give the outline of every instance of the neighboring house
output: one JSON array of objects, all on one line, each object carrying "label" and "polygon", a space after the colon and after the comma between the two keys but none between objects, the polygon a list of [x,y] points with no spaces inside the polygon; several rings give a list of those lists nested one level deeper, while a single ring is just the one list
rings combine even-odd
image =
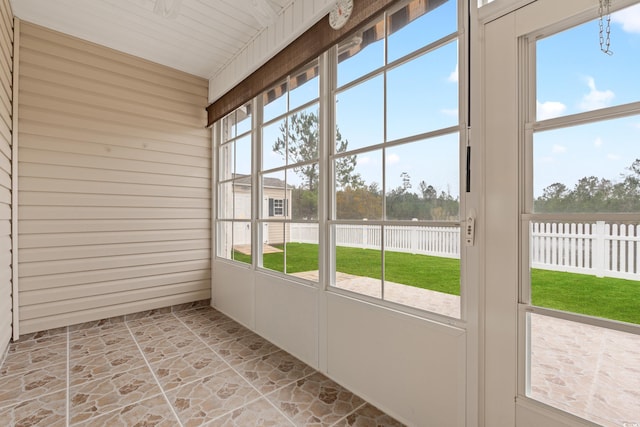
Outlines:
[{"label": "neighboring house", "polygon": [[[290,232],[290,224],[283,222],[291,218],[291,186],[286,186],[285,182],[277,178],[265,177],[264,182],[262,200],[262,218],[269,221],[263,223],[262,241],[266,244],[281,244],[289,240]],[[235,196],[235,210],[237,218],[251,218],[251,190],[250,177],[246,176],[235,180],[234,190]],[[234,246],[241,245],[251,244],[251,229],[244,223],[236,223],[234,227]]]}]

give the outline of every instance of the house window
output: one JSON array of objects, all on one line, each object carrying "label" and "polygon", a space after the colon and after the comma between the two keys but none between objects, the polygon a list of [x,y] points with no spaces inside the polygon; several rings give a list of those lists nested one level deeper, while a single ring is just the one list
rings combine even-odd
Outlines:
[{"label": "house window", "polygon": [[[608,425],[632,425],[639,421],[637,386],[636,364],[624,349],[636,351],[640,343],[640,219],[640,92],[636,83],[640,61],[640,36],[624,24],[629,16],[638,16],[640,4],[613,14],[611,18],[611,34],[615,34],[615,55],[607,56],[588,39],[600,31],[597,19],[552,35],[531,34],[524,44],[533,58],[528,70],[535,87],[525,112],[525,181],[527,186],[522,219],[523,278],[520,309],[522,314],[526,369],[524,373],[524,393],[528,397],[597,423]],[[592,401],[591,396],[602,396],[602,402]]]},{"label": "house window", "polygon": [[219,142],[216,149],[217,165],[217,207],[216,256],[227,259],[250,264],[252,260],[252,170],[251,166],[252,150],[252,103],[247,103],[221,120],[216,129],[218,133],[217,138]]},{"label": "house window", "polygon": [[332,286],[337,289],[456,318],[460,318],[460,195],[459,164],[462,124],[460,117],[459,66],[460,44],[456,1],[449,1],[432,9],[424,1],[409,1],[391,9],[351,39],[347,39],[336,48],[337,75],[335,121],[335,136],[331,156],[333,201],[330,224],[332,244]]},{"label": "house window", "polygon": [[269,217],[278,216],[286,216],[286,210],[285,208],[287,200],[283,199],[276,199],[270,198],[268,204],[269,202]]}]

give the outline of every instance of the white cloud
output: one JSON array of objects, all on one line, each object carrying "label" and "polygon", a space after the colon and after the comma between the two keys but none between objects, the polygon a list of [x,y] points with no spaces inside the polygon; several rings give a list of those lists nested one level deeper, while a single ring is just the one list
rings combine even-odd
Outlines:
[{"label": "white cloud", "polygon": [[610,105],[615,95],[611,90],[607,90],[601,91],[596,88],[595,81],[592,77],[587,77],[586,81],[590,91],[589,93],[584,95],[580,104],[579,105],[580,109],[584,111],[589,111],[606,107]]},{"label": "white cloud", "polygon": [[554,101],[547,101],[543,103],[536,101],[537,113],[537,120],[544,120],[560,116],[566,111],[566,105],[560,102]]},{"label": "white cloud", "polygon": [[603,142],[602,138],[601,137],[597,137],[594,141],[594,146],[598,148],[602,146]]},{"label": "white cloud", "polygon": [[449,82],[458,83],[459,77],[459,68],[457,63],[455,69],[451,72],[447,79]]},{"label": "white cloud", "polygon": [[395,164],[399,162],[400,160],[400,158],[396,153],[386,156],[387,163],[390,164]]},{"label": "white cloud", "polygon": [[640,4],[622,10],[612,14],[611,17],[612,22],[616,23],[621,25],[623,31],[630,33],[640,33]]},{"label": "white cloud", "polygon": [[440,110],[444,115],[456,117],[458,116],[458,109],[442,109]]},{"label": "white cloud", "polygon": [[621,159],[621,156],[616,154],[610,153],[608,154],[607,155],[607,159],[611,160],[616,161]]},{"label": "white cloud", "polygon": [[564,146],[556,144],[554,144],[552,148],[552,153],[557,154],[561,153],[565,153],[567,150],[568,149]]}]

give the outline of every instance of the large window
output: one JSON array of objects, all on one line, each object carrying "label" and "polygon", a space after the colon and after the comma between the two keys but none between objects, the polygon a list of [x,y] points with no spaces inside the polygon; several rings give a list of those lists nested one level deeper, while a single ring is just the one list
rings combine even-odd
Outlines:
[{"label": "large window", "polygon": [[217,150],[217,244],[216,252],[217,256],[250,264],[252,259],[252,234],[251,230],[252,208],[252,175],[251,171],[252,147],[252,105],[250,101],[221,120],[218,137],[219,143]]},{"label": "large window", "polygon": [[321,169],[319,158],[319,71],[318,60],[293,73],[285,80],[263,94],[262,157],[259,173],[261,186],[262,206],[259,224],[263,245],[261,249],[259,265],[267,269],[283,273],[296,275],[307,280],[318,282],[318,194]]},{"label": "large window", "polygon": [[529,397],[599,424],[610,426],[636,425],[640,420],[638,359],[640,340],[640,90],[636,80],[640,69],[640,35],[637,30],[640,4],[611,15],[612,55],[603,54],[597,44],[601,24],[606,38],[606,23],[597,19],[544,38],[528,37],[528,48],[535,59],[528,70],[535,83],[528,105],[525,142],[527,191],[522,218],[524,270],[521,298],[526,334],[527,363],[525,393]]},{"label": "large window", "polygon": [[[301,283],[316,284],[324,271],[330,290],[396,307],[400,305],[455,318],[460,318],[460,148],[463,137],[464,97],[458,75],[461,52],[458,1],[430,2],[422,0],[403,1],[312,62],[295,71],[252,101],[253,113],[243,107],[215,125],[220,131],[216,145],[218,161],[217,257],[233,261],[252,262],[254,267],[270,274],[285,274]],[[249,113],[254,117],[254,127],[237,128]],[[246,211],[242,209],[245,194],[250,196]],[[246,230],[253,239],[242,240]]]},{"label": "large window", "polygon": [[459,52],[456,2],[450,1],[429,12],[426,2],[413,1],[391,10],[337,48],[337,87],[335,91],[335,141],[331,158],[333,199],[330,226],[333,248],[333,286],[353,292],[454,317],[460,317],[460,235],[459,230],[460,194],[459,184],[460,130],[458,66]]}]

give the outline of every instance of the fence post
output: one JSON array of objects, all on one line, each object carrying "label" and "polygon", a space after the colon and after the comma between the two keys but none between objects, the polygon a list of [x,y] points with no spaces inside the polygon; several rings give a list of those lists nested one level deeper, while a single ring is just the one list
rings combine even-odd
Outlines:
[{"label": "fence post", "polygon": [[[367,225],[363,225],[362,230],[362,245],[363,249],[366,249],[368,245],[368,227]],[[366,217],[363,221],[367,221]]]},{"label": "fence post", "polygon": [[593,252],[592,268],[596,277],[604,277],[605,265],[605,247],[606,243],[605,234],[605,221],[596,221],[595,236],[591,238],[594,245]]},{"label": "fence post", "polygon": [[[409,239],[410,241],[410,253],[415,254],[416,254],[419,248],[418,241],[419,234],[418,236],[419,231],[418,227],[414,225],[411,228]],[[412,221],[418,221],[418,219],[416,218],[412,218]]]}]

